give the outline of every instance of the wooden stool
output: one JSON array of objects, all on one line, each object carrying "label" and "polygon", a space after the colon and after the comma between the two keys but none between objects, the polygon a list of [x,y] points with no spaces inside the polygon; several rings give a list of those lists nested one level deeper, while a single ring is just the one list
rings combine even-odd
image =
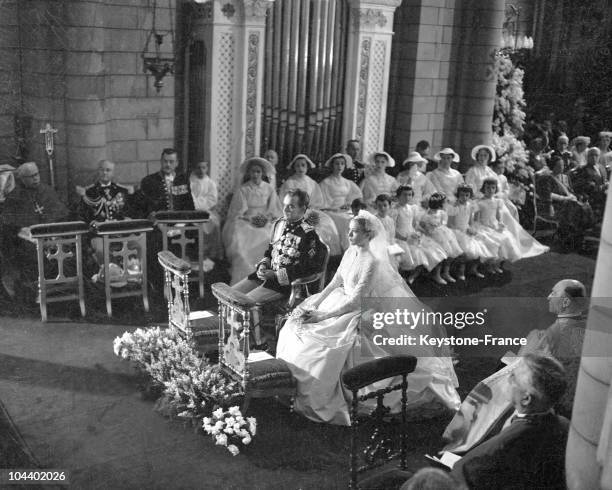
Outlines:
[{"label": "wooden stool", "polygon": [[[204,298],[204,292],[205,278],[202,264],[205,258],[204,253],[204,227],[209,221],[209,213],[205,211],[161,211],[152,214],[151,218],[162,234],[162,251],[168,251],[169,245],[175,244],[180,247],[180,254],[179,258],[189,263],[191,269],[190,274],[197,271],[197,276],[188,278],[190,282],[198,281],[200,298]],[[198,255],[196,261],[190,260],[187,254],[187,246],[196,244],[197,240]],[[198,237],[189,237],[189,232],[193,232]]]},{"label": "wooden stool", "polygon": [[[38,267],[38,285],[41,316],[43,322],[47,322],[47,303],[77,299],[81,310],[81,315],[85,317],[85,308],[82,263],[82,236],[90,231],[87,224],[81,221],[35,225],[30,228],[32,237],[36,239]],[[57,276],[53,278],[45,278],[45,259],[49,261],[57,261]],[[75,275],[66,274],[65,260],[73,257],[76,262]],[[66,292],[66,286],[71,286],[76,290],[72,292]]]},{"label": "wooden stool", "polygon": [[[91,227],[94,234],[103,239],[103,254],[104,260],[103,267],[107,315],[112,317],[112,299],[121,297],[142,296],[144,311],[149,312],[147,273],[146,234],[154,229],[150,220],[126,220],[118,221],[94,222]],[[132,273],[128,270],[129,260],[133,257],[138,258],[140,270],[136,270]],[[115,277],[111,277],[111,258],[118,258],[120,263]]]}]

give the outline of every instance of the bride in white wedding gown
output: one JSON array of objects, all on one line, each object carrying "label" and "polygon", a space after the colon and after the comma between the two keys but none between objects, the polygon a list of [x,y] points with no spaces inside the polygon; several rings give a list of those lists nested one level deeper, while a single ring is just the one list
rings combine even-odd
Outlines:
[{"label": "bride in white wedding gown", "polygon": [[[458,410],[460,399],[456,391],[457,380],[449,354],[430,346],[378,346],[372,341],[373,333],[362,323],[362,301],[369,298],[398,298],[414,312],[428,308],[418,300],[389,261],[381,222],[373,215],[365,211],[361,211],[350,223],[349,231],[350,244],[332,281],[321,293],[311,296],[295,311],[280,333],[277,349],[277,357],[285,360],[298,383],[298,392],[295,405],[296,410],[312,420],[350,426],[349,410],[350,394],[343,390],[340,379],[342,370],[372,359],[401,354],[418,356],[417,368],[408,378],[408,408],[415,408],[443,404],[452,410]],[[446,336],[442,329],[419,324],[411,333],[407,327],[407,333],[429,334],[433,337]],[[373,389],[380,389],[383,384],[377,384]],[[397,379],[385,383],[394,385]],[[399,408],[399,391],[396,401]]]}]

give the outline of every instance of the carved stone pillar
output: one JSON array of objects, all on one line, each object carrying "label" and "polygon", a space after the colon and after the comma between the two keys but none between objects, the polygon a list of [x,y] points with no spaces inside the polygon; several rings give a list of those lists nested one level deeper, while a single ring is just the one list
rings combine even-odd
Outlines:
[{"label": "carved stone pillar", "polygon": [[226,209],[225,200],[234,188],[239,166],[245,157],[258,155],[261,129],[261,114],[265,34],[265,15],[274,0],[212,0],[199,6],[197,23],[194,32],[196,38],[204,42],[206,54],[205,72],[205,128],[204,137],[205,158],[210,162],[212,178],[219,184],[220,212]]},{"label": "carved stone pillar", "polygon": [[362,159],[366,159],[371,152],[382,149],[384,142],[392,35],[394,10],[401,4],[401,0],[350,0],[349,34],[346,71],[345,110],[343,125],[343,140],[356,138],[362,141]]}]

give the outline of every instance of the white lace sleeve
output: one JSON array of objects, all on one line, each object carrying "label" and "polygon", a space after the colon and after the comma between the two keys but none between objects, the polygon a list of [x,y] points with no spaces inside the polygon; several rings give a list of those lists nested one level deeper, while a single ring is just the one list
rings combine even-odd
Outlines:
[{"label": "white lace sleeve", "polygon": [[339,316],[351,311],[356,311],[360,309],[361,305],[361,300],[372,287],[372,280],[375,270],[375,263],[374,258],[370,255],[364,255],[360,266],[359,277],[356,285],[348,291],[346,283],[344,285],[346,295],[343,301],[336,305],[336,307],[326,313],[327,318],[332,317]]}]

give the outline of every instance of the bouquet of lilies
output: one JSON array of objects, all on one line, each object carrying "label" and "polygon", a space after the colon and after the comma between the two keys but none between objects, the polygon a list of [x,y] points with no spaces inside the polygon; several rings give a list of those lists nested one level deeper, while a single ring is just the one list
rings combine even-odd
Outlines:
[{"label": "bouquet of lilies", "polygon": [[226,412],[220,407],[212,413],[212,417],[203,417],[203,427],[206,433],[211,435],[217,445],[225,446],[232,455],[236,456],[240,452],[238,444],[249,445],[256,432],[256,419],[252,417],[244,418],[238,406],[232,406]]}]

